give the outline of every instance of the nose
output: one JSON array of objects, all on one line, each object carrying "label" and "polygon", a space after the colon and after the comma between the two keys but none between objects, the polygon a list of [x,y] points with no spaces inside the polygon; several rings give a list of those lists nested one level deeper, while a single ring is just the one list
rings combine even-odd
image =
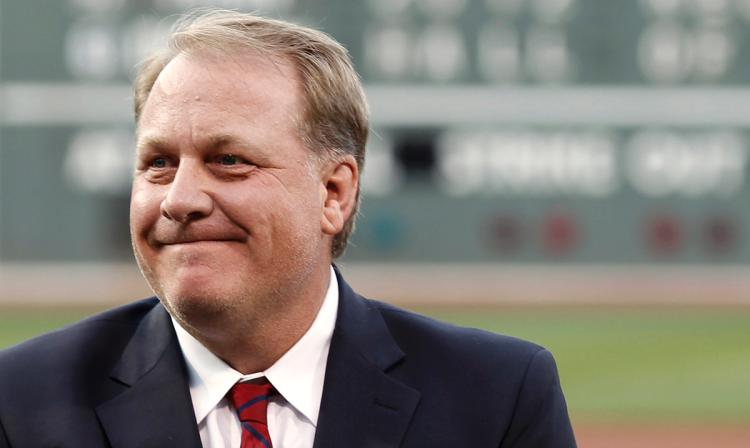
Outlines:
[{"label": "nose", "polygon": [[197,162],[185,160],[179,164],[166,196],[161,204],[161,214],[166,218],[183,224],[209,216],[213,209],[213,200],[206,190],[206,179]]}]

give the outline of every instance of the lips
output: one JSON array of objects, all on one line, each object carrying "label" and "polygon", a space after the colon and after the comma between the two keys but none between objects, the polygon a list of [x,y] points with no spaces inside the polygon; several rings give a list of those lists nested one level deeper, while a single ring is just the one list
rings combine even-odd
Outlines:
[{"label": "lips", "polygon": [[202,238],[198,239],[179,239],[175,241],[165,242],[159,242],[159,244],[163,246],[182,245],[192,244],[199,243],[222,242],[237,242],[240,240],[233,239]]},{"label": "lips", "polygon": [[182,225],[157,225],[150,234],[148,239],[151,244],[155,246],[164,246],[208,242],[245,242],[249,233],[235,226],[214,226],[191,224],[186,226]]}]

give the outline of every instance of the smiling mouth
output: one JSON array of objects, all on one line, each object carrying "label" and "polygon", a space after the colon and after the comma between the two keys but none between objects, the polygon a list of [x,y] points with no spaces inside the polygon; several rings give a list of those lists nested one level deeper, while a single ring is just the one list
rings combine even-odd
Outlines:
[{"label": "smiling mouth", "polygon": [[177,246],[198,245],[202,244],[223,243],[236,243],[241,242],[235,239],[190,239],[192,240],[177,241],[161,243],[162,246]]},{"label": "smiling mouth", "polygon": [[183,246],[218,243],[245,243],[250,233],[239,228],[231,226],[221,226],[217,225],[198,227],[194,225],[177,227],[157,224],[157,226],[148,233],[147,239],[152,247]]}]

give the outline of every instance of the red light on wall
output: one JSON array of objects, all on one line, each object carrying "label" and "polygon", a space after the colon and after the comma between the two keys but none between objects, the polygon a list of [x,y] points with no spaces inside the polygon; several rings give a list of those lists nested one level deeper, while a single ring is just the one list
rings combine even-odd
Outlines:
[{"label": "red light on wall", "polygon": [[498,252],[514,252],[519,248],[522,236],[522,226],[516,218],[509,216],[497,216],[489,221],[487,232],[487,237],[489,245]]},{"label": "red light on wall", "polygon": [[702,228],[702,236],[705,249],[709,252],[716,254],[726,253],[734,250],[737,244],[738,236],[738,228],[733,219],[725,216],[714,216],[707,219]]},{"label": "red light on wall", "polygon": [[677,218],[670,214],[658,214],[649,218],[646,225],[646,239],[648,247],[652,252],[663,255],[676,253],[681,248],[683,238],[681,224]]},{"label": "red light on wall", "polygon": [[574,250],[578,242],[578,226],[574,217],[565,212],[552,212],[545,217],[543,224],[543,242],[545,250],[550,253],[557,255],[562,255]]}]

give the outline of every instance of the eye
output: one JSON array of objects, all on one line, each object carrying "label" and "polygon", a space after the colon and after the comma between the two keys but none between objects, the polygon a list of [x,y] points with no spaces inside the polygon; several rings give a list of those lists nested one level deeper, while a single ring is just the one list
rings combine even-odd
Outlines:
[{"label": "eye", "polygon": [[153,168],[163,168],[167,167],[168,162],[166,158],[162,157],[157,157],[153,159],[152,159],[150,163],[150,167]]},{"label": "eye", "polygon": [[254,164],[243,157],[230,153],[215,153],[206,160],[206,165],[209,169],[213,170],[214,174],[220,177],[225,175],[227,179],[234,179],[243,178],[252,173],[256,168]]},{"label": "eye", "polygon": [[231,154],[221,154],[216,159],[216,163],[217,163],[223,166],[232,166],[240,164],[245,164],[248,162],[241,157]]},{"label": "eye", "polygon": [[224,154],[220,156],[219,157],[218,162],[223,165],[234,165],[239,163],[240,162],[238,157],[234,155],[230,154]]}]

